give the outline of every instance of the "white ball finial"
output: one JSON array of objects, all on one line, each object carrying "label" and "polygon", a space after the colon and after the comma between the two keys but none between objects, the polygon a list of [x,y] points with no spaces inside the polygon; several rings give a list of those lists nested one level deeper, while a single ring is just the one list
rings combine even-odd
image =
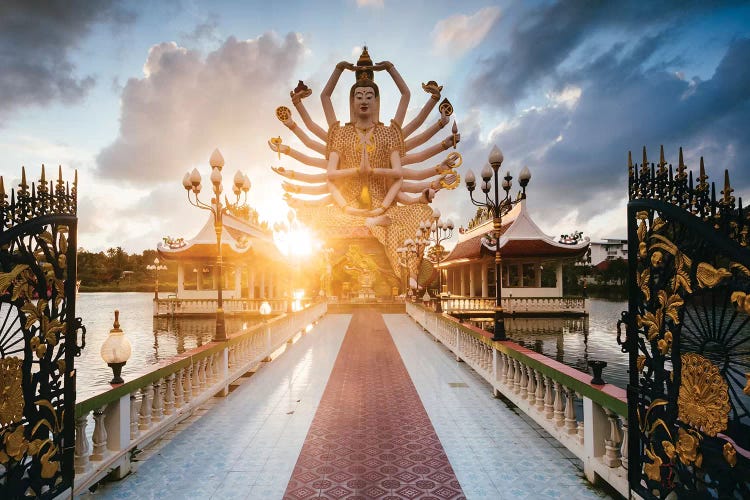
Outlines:
[{"label": "white ball finial", "polygon": [[496,164],[494,163],[500,164],[503,162],[504,158],[502,153],[500,149],[495,145],[494,145],[490,153],[489,158],[489,162],[492,164]]},{"label": "white ball finial", "polygon": [[209,163],[212,168],[217,168],[221,169],[224,165],[224,158],[217,147],[212,153],[209,160]]}]

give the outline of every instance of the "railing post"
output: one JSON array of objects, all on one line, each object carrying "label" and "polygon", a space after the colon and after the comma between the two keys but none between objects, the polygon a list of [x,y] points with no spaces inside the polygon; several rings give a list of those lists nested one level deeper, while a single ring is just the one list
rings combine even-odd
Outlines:
[{"label": "railing post", "polygon": [[226,397],[229,393],[229,349],[226,344],[223,349],[218,353],[219,359],[218,358],[219,363],[217,367],[217,377],[222,383],[222,388],[219,394],[223,397]]},{"label": "railing post", "polygon": [[93,450],[89,458],[90,461],[99,461],[103,460],[105,451],[107,447],[107,431],[104,422],[104,413],[105,407],[95,409],[93,412],[94,428],[92,436]]},{"label": "railing post", "polygon": [[129,404],[130,416],[130,440],[134,440],[138,436],[139,432],[138,419],[138,413],[139,407],[137,403],[137,392],[139,391],[135,391],[129,395],[130,405]]},{"label": "railing post", "polygon": [[543,376],[541,372],[535,369],[536,385],[536,405],[537,409],[540,413],[544,412],[545,405],[544,400],[544,387]]},{"label": "railing post", "polygon": [[597,476],[593,468],[593,462],[603,455],[605,451],[605,445],[604,441],[609,437],[610,427],[609,421],[602,407],[595,403],[589,398],[583,397],[584,422],[585,426],[584,431],[584,472],[588,480],[593,483],[596,481]]},{"label": "railing post", "polygon": [[149,384],[141,389],[141,400],[139,420],[139,430],[148,430],[151,423],[151,394],[153,390],[151,384]]},{"label": "railing post", "polygon": [[566,394],[567,398],[565,412],[565,426],[568,434],[576,434],[578,429],[577,428],[577,424],[575,412],[575,390],[566,387]]},{"label": "railing post", "polygon": [[519,362],[521,373],[519,383],[518,391],[522,399],[527,399],[528,384],[527,367],[525,364]]},{"label": "railing post", "polygon": [[565,415],[564,412],[564,401],[563,403],[564,393],[563,395],[564,387],[558,381],[554,381],[555,394],[554,407],[554,416],[555,422],[557,427],[562,427],[564,424]]},{"label": "railing post", "polygon": [[163,404],[161,388],[162,383],[162,379],[157,379],[153,384],[153,397],[152,414],[151,418],[152,422],[157,422],[161,421],[163,414]]},{"label": "railing post", "polygon": [[174,384],[175,374],[174,373],[165,377],[166,382],[164,400],[164,415],[170,415],[173,413],[174,405]]},{"label": "railing post", "polygon": [[[135,394],[128,394],[123,396],[118,400],[107,405],[104,417],[104,421],[107,435],[106,441],[107,445],[107,449],[116,452],[127,449],[132,439],[133,425],[133,420],[137,418],[134,409]],[[127,455],[116,462],[119,464],[112,473],[114,478],[120,479],[130,472],[130,460]],[[137,423],[134,428],[137,434]]]},{"label": "railing post", "polygon": [[628,420],[624,417],[620,417],[622,428],[622,440],[620,449],[622,466],[627,470],[628,468]]},{"label": "railing post", "polygon": [[553,385],[553,380],[549,376],[545,376],[545,388],[544,403],[545,417],[549,420],[553,419],[554,413],[554,408]]},{"label": "railing post", "polygon": [[86,414],[75,419],[75,426],[76,424],[75,435],[74,466],[76,474],[82,474],[90,470],[89,456],[90,452],[90,448],[87,436],[86,435],[86,428],[88,419],[88,415]]},{"label": "railing post", "polygon": [[622,439],[618,423],[619,416],[609,409],[604,409],[610,424],[609,438],[605,440],[605,452],[604,461],[606,465],[612,468],[619,467],[622,463],[620,457],[620,447]]}]

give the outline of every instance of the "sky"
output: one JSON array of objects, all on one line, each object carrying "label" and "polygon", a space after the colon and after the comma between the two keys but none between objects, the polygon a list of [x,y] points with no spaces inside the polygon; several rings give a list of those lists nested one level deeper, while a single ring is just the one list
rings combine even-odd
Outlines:
[{"label": "sky", "polygon": [[[42,164],[72,180],[74,168],[79,174],[79,246],[91,252],[119,246],[131,253],[153,248],[165,236],[190,238],[198,232],[208,215],[189,204],[180,180],[193,167],[209,176],[208,158],[216,147],[225,157],[225,190],[238,169],[247,174],[252,183],[248,201],[270,224],[287,219],[281,180],[270,167],[300,168],[295,160],[271,152],[266,141],[275,136],[300,149],[305,149],[274,116],[277,105],[292,108],[288,92],[302,79],[314,92],[305,102],[315,122],[325,124],[318,95],[338,61],[355,62],[364,44],[375,61],[391,61],[412,90],[407,122],[427,100],[420,84],[435,79],[454,106],[463,163],[458,173],[480,172],[494,144],[504,152],[503,169],[516,176],[525,165],[531,170],[527,207],[542,230],[553,236],[580,230],[593,240],[626,237],[627,155],[630,149],[638,160],[645,145],[654,161],[663,143],[667,160],[676,164],[678,148],[683,147],[688,168],[695,169],[703,155],[710,180],[720,180],[727,168],[738,198],[750,189],[750,9],[748,2],[462,1],[369,0],[242,2],[74,0],[37,2],[6,0],[0,3],[0,172],[7,187],[18,184],[22,165],[30,178],[38,178]],[[438,192],[433,205],[460,227],[476,212],[462,183],[458,189]],[[387,123],[395,113],[398,97],[394,83],[380,72],[381,120]],[[346,122],[348,81],[346,72],[332,97],[339,118]],[[419,166],[435,166],[443,157],[435,157]],[[448,133],[448,127],[428,144],[436,143]],[[439,118],[435,109],[425,125]]]}]

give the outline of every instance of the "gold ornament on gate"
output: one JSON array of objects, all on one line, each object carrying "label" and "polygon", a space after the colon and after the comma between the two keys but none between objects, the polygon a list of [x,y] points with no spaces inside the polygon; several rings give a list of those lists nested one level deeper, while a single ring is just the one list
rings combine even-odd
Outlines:
[{"label": "gold ornament on gate", "polygon": [[712,436],[726,429],[730,409],[728,391],[728,385],[716,366],[706,358],[696,353],[689,353],[681,356],[682,363],[681,382],[678,398],[678,418],[683,422]]},{"label": "gold ornament on gate", "polygon": [[24,402],[24,398],[22,386],[22,360],[15,357],[0,359],[0,427],[4,427],[21,421],[23,416]]}]

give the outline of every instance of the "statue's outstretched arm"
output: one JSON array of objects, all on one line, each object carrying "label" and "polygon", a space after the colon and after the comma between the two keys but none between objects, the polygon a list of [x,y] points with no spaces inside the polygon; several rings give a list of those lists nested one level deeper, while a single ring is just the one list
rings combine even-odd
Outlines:
[{"label": "statue's outstretched arm", "polygon": [[337,121],[331,100],[332,93],[344,69],[354,70],[354,65],[345,61],[341,61],[336,66],[321,94],[321,101],[323,109],[329,128]]},{"label": "statue's outstretched arm", "polygon": [[447,116],[443,115],[437,122],[419,134],[405,141],[405,150],[409,151],[423,144],[432,137],[447,124],[451,119]]},{"label": "statue's outstretched arm", "polygon": [[290,207],[296,208],[301,207],[317,207],[330,205],[333,201],[330,194],[316,199],[302,199],[290,194],[291,193],[285,193],[284,198],[287,203]]},{"label": "statue's outstretched arm", "polygon": [[460,167],[461,156],[456,152],[450,152],[444,160],[433,168],[421,169],[417,170],[403,167],[402,170],[404,179],[413,180],[424,180],[439,174],[443,174],[443,178],[447,174],[451,173],[451,169]]},{"label": "statue's outstretched arm", "polygon": [[412,164],[421,162],[454,146],[460,141],[460,134],[454,133],[439,143],[418,152],[410,154],[408,154],[401,158],[402,165]]},{"label": "statue's outstretched arm", "polygon": [[327,134],[325,130],[312,120],[302,101],[303,98],[294,93],[292,97],[292,102],[299,113],[301,118],[308,130],[309,130],[316,136],[323,141],[327,141]]},{"label": "statue's outstretched arm", "polygon": [[281,153],[289,156],[306,165],[319,168],[326,168],[326,162],[325,158],[315,158],[304,154],[294,149],[287,145],[280,144],[276,144],[269,139],[268,144],[272,151]]},{"label": "statue's outstretched arm", "polygon": [[423,192],[423,194],[419,196],[410,196],[400,192],[397,196],[397,201],[404,205],[420,204],[431,203],[432,199],[428,194]]},{"label": "statue's outstretched arm", "polygon": [[400,92],[401,96],[397,110],[393,120],[395,122],[400,126],[402,126],[410,100],[410,91],[400,74],[395,68],[393,64],[389,61],[384,61],[375,65],[375,68],[382,67],[389,73]]},{"label": "statue's outstretched arm", "polygon": [[287,120],[283,120],[282,123],[294,133],[302,142],[306,146],[316,152],[322,155],[325,155],[326,151],[325,145],[310,138],[301,127],[297,126],[293,119],[289,118]]},{"label": "statue's outstretched arm", "polygon": [[319,195],[328,194],[328,187],[325,183],[321,184],[307,185],[303,185],[290,183],[286,181],[282,183],[282,188],[287,192],[299,194],[312,195]]},{"label": "statue's outstretched arm", "polygon": [[303,182],[314,183],[321,183],[326,182],[327,178],[326,173],[316,174],[310,174],[287,169],[283,167],[272,167],[272,170],[278,174],[286,178],[295,180]]},{"label": "statue's outstretched arm", "polygon": [[424,91],[430,94],[430,96],[428,100],[420,111],[417,116],[402,128],[402,133],[405,138],[409,136],[422,125],[431,111],[440,99],[440,93],[443,88],[435,83],[437,82],[432,81],[422,85]]}]

